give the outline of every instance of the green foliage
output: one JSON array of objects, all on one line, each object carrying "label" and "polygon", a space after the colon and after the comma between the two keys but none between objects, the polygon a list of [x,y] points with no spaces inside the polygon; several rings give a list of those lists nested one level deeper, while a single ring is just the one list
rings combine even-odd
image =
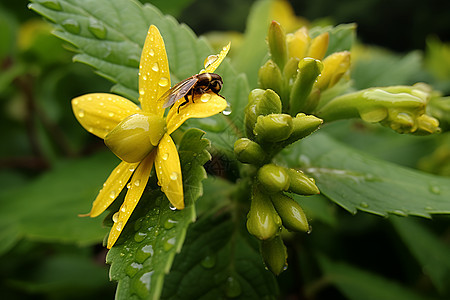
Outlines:
[{"label": "green foliage", "polygon": [[[281,28],[266,40],[274,6],[271,0],[256,1],[248,15],[246,32],[232,44],[229,56],[216,71],[224,79],[221,93],[231,106],[223,113],[206,119],[191,119],[172,135],[181,160],[186,209],[173,211],[159,186],[153,170],[143,196],[114,247],[108,253],[100,244],[112,222],[111,218],[124,197],[120,194],[101,225],[101,218],[80,218],[78,214],[87,212],[107,176],[117,162],[113,155],[103,153],[104,145],[80,129],[70,109],[69,100],[84,93],[111,91],[138,103],[138,69],[141,51],[149,25],[155,24],[162,34],[168,54],[172,85],[201,71],[206,56],[219,52],[211,49],[206,38],[198,38],[192,29],[176,20],[194,0],[163,1],[105,0],[31,0],[29,7],[33,12],[18,12],[18,4],[4,3],[0,10],[0,87],[2,155],[0,162],[0,226],[0,288],[5,298],[92,299],[116,298],[121,299],[267,299],[290,298],[313,299],[447,299],[450,294],[448,284],[450,271],[449,246],[446,237],[450,211],[450,179],[441,175],[448,174],[448,133],[424,137],[400,135],[374,124],[350,120],[323,123],[319,111],[337,97],[377,86],[411,85],[422,79],[429,84],[420,113],[427,113],[440,121],[440,128],[446,131],[448,81],[445,77],[448,57],[447,44],[434,38],[429,38],[424,61],[421,52],[413,51],[400,55],[386,50],[355,44],[356,23],[308,28],[311,38],[330,33],[326,56],[339,51],[352,51],[351,73],[325,74],[334,85],[320,91],[315,85],[323,60],[301,67],[296,59],[289,61],[284,48],[271,48],[272,59],[287,66],[281,71],[270,59],[268,41],[283,46],[284,37]],[[398,123],[404,121],[405,108],[393,107]],[[341,120],[356,107],[351,102],[345,113],[331,109]],[[219,3],[209,17],[227,13]],[[36,12],[52,23],[29,19]],[[266,208],[255,209],[255,192]],[[285,11],[285,18],[300,21]],[[271,233],[262,235],[263,228]]]}]

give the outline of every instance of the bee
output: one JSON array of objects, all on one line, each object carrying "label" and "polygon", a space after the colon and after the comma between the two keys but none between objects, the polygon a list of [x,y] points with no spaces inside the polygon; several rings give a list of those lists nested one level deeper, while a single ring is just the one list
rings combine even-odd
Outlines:
[{"label": "bee", "polygon": [[223,83],[222,78],[218,74],[212,73],[200,73],[192,76],[178,83],[171,88],[162,95],[159,101],[164,101],[163,108],[166,108],[172,105],[178,100],[184,97],[184,101],[179,105],[177,110],[178,114],[181,107],[189,103],[189,97],[190,95],[193,103],[195,95],[201,95],[209,91],[213,92],[217,95],[223,98],[219,93],[222,87]]}]

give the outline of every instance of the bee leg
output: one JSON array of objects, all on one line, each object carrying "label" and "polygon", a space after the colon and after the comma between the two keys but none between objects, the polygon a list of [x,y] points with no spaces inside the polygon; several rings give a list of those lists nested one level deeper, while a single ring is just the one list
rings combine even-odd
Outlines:
[{"label": "bee leg", "polygon": [[177,109],[178,114],[180,109],[180,108],[185,105],[189,103],[188,94],[184,96],[184,102],[179,105]]}]

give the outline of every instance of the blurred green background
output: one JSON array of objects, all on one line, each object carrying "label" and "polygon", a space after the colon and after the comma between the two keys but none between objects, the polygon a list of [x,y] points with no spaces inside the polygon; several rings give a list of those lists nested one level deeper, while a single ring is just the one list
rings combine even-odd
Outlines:
[{"label": "blurred green background", "polygon": [[[89,92],[108,92],[112,84],[96,74],[87,66],[72,62],[72,53],[66,49],[71,48],[50,34],[51,26],[27,8],[27,0],[0,2],[0,136],[2,140],[0,151],[0,201],[19,204],[21,199],[40,193],[31,187],[44,175],[64,169],[67,164],[77,165],[75,159],[104,151],[103,142],[82,129],[71,112],[70,99]],[[2,299],[113,299],[115,285],[107,280],[108,266],[104,263],[106,251],[98,242],[104,231],[95,232],[89,240],[74,242],[76,238],[65,240],[60,243],[42,233],[27,234],[14,227],[15,218],[3,220],[3,232],[0,238],[0,293]],[[317,24],[334,24],[354,22],[358,24],[358,39],[363,43],[383,47],[402,54],[418,49],[425,59],[410,57],[413,64],[426,63],[428,68],[421,74],[412,74],[402,83],[411,84],[419,80],[429,81],[448,95],[450,91],[449,78],[450,61],[434,58],[441,44],[450,40],[450,1],[358,0],[316,0],[312,1],[290,1],[297,15]],[[189,26],[199,35],[215,31],[244,31],[249,10],[254,2],[249,0],[207,1],[180,0],[176,1],[158,0],[150,2]],[[387,223],[376,229],[373,224],[380,222],[378,218],[361,214],[353,217],[342,211],[338,216],[343,224],[360,224],[359,228],[338,233],[343,237],[342,243],[352,243],[357,236],[358,251],[365,252],[381,240],[388,244],[393,240],[392,236],[382,236]],[[439,160],[449,161],[448,147],[444,149],[436,165],[424,164],[424,169],[444,175],[450,175],[450,170],[440,170]],[[392,265],[398,256],[387,258],[384,265],[371,265],[377,272],[393,271]],[[445,218],[439,219],[432,226],[441,235],[450,236]],[[439,147],[442,142],[428,139],[426,151],[418,146],[415,153],[426,154]],[[384,153],[387,158],[404,160],[401,141],[396,153]],[[81,203],[74,215],[87,212],[93,199],[86,198],[86,202]],[[65,189],[52,189],[49,176],[48,197],[57,198]],[[417,167],[418,158],[414,157],[401,163]],[[392,275],[399,278],[408,277],[407,270],[403,269]],[[47,216],[46,208],[35,211],[44,221]],[[341,135],[342,139],[359,147],[357,140]],[[389,249],[405,246],[395,241]],[[388,133],[394,146],[397,140],[392,133]],[[109,173],[99,171],[100,181]],[[323,243],[323,237],[314,237],[316,243]],[[390,54],[393,61],[397,60],[397,54]],[[382,144],[374,136],[373,143]],[[364,258],[352,257],[357,262]],[[414,272],[421,271],[412,266]],[[105,159],[114,160],[110,155]]]}]

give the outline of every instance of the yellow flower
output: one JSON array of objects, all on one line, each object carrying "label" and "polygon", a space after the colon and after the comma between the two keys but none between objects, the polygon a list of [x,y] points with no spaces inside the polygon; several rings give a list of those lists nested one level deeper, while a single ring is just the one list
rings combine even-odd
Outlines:
[{"label": "yellow flower", "polygon": [[[114,224],[109,235],[107,246],[109,250],[115,243],[143,193],[151,172],[154,163],[158,182],[171,204],[178,209],[184,209],[184,199],[181,168],[177,149],[170,135],[189,118],[199,118],[208,117],[221,112],[228,106],[226,100],[211,91],[201,95],[196,95],[188,105],[179,106],[184,102],[184,98],[179,99],[172,107],[166,117],[164,117],[164,101],[161,97],[170,87],[170,76],[168,62],[164,42],[157,28],[152,25],[148,31],[141,57],[139,71],[139,100],[141,104],[141,108],[129,100],[113,94],[99,93],[83,95],[72,100],[73,111],[77,119],[84,128],[93,134],[105,140],[106,145],[123,161],[113,171],[104,184],[93,204],[89,217],[96,217],[107,209],[126,185],[128,189],[125,199],[119,210],[113,217]],[[212,73],[220,64],[229,50],[229,45],[218,55],[207,59],[209,63],[202,72]]]}]

